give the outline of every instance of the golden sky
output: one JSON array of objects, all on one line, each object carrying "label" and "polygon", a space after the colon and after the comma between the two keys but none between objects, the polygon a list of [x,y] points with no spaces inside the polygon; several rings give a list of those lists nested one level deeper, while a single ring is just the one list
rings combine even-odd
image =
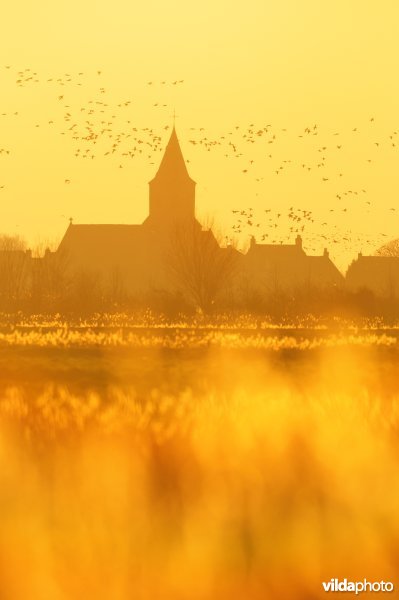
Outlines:
[{"label": "golden sky", "polygon": [[72,216],[77,223],[131,223],[143,221],[148,211],[148,181],[153,177],[169,134],[175,108],[177,132],[193,179],[197,181],[197,213],[214,214],[229,238],[238,216],[230,211],[252,209],[253,215],[241,230],[238,239],[243,245],[252,233],[268,242],[293,241],[300,227],[308,253],[319,253],[326,245],[341,269],[361,250],[367,254],[389,239],[399,237],[399,121],[398,115],[399,7],[397,0],[335,0],[327,3],[317,0],[177,1],[79,0],[40,1],[17,1],[3,8],[0,29],[0,232],[24,235],[32,246],[39,239],[59,240]]}]

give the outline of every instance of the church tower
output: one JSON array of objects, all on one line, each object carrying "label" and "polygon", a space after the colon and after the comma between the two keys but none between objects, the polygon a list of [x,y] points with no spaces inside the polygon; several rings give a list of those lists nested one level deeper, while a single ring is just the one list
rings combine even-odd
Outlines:
[{"label": "church tower", "polygon": [[144,223],[160,230],[168,229],[180,223],[195,223],[195,183],[189,176],[176,133],[174,126],[156,175],[149,183],[149,216]]}]

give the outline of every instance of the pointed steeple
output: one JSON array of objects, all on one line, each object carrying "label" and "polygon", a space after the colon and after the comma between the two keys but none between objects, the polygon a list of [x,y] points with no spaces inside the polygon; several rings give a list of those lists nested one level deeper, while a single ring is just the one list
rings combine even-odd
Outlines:
[{"label": "pointed steeple", "polygon": [[167,229],[179,222],[195,223],[195,181],[189,176],[174,125],[159,167],[155,176],[149,183],[149,216],[145,221],[158,229]]},{"label": "pointed steeple", "polygon": [[186,178],[190,179],[187,168],[180,146],[175,127],[173,124],[172,132],[159,167],[154,179],[167,177],[168,179],[173,178],[177,179]]}]

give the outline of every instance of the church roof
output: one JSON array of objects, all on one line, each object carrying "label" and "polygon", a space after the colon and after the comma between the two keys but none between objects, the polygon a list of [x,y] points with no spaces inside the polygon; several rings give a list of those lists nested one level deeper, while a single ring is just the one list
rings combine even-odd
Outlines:
[{"label": "church roof", "polygon": [[173,129],[158,170],[153,180],[155,179],[167,177],[182,178],[191,179],[188,173],[187,167],[181,150],[175,127]]},{"label": "church roof", "polygon": [[145,233],[140,225],[110,224],[70,224],[57,250],[61,251],[73,249],[74,252],[79,252],[83,255],[95,249],[101,254],[112,254],[129,250],[136,249],[144,242]]}]

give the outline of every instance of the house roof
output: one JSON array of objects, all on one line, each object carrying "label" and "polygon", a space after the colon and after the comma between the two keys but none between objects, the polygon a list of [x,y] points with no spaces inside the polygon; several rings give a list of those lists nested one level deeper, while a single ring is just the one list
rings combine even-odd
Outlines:
[{"label": "house roof", "polygon": [[289,245],[280,244],[276,245],[270,244],[252,244],[247,252],[247,256],[251,257],[263,255],[265,257],[273,259],[295,259],[299,257],[302,258],[306,255],[302,249],[297,246],[293,244]]},{"label": "house roof", "polygon": [[344,277],[337,267],[331,260],[328,255],[314,256],[310,255],[306,255],[306,261],[312,270],[313,274],[317,274],[328,271],[333,272],[341,279],[344,279]]},{"label": "house roof", "polygon": [[361,273],[365,275],[372,273],[380,275],[388,270],[394,269],[395,270],[399,270],[399,257],[393,256],[367,256],[359,255],[349,266],[346,274],[350,276],[352,275]]},{"label": "house roof", "polygon": [[370,264],[387,264],[391,263],[397,265],[399,264],[399,256],[388,256],[372,255],[368,256],[360,255],[357,260],[353,261],[355,262],[359,261],[360,262],[366,262]]}]

